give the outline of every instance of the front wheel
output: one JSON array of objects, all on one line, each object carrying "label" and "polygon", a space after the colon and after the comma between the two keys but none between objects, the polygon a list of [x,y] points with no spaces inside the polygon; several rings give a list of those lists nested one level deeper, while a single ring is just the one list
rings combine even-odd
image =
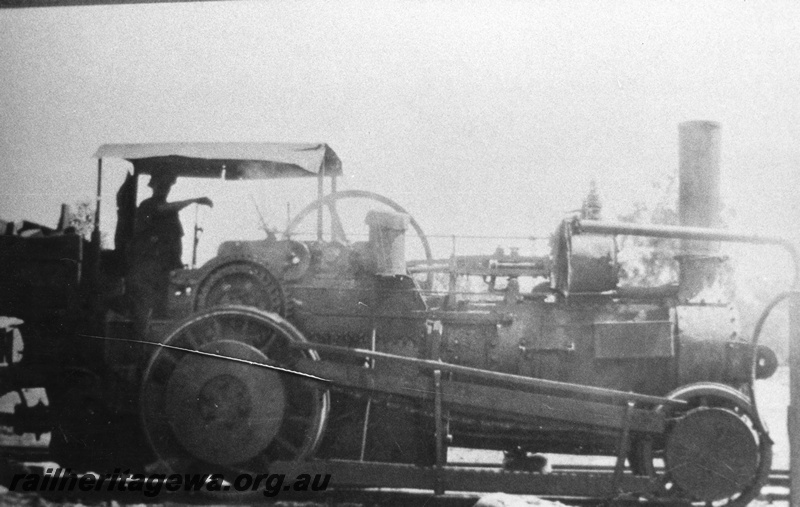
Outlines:
[{"label": "front wheel", "polygon": [[[686,401],[687,405],[678,409],[667,409],[668,429],[664,439],[656,447],[650,442],[638,450],[646,452],[647,468],[658,480],[662,487],[661,495],[716,506],[744,507],[757,497],[768,478],[772,461],[772,441],[763,425],[756,415],[748,398],[740,392],[726,385],[706,382],[684,386],[669,394],[669,398]],[[663,463],[663,468],[651,466],[654,458]]]}]

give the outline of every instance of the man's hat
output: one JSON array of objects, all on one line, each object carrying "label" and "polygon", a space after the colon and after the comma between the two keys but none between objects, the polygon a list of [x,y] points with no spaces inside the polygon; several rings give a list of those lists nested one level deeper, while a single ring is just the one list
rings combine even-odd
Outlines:
[{"label": "man's hat", "polygon": [[162,184],[173,185],[177,180],[177,176],[173,171],[167,170],[161,170],[150,175],[150,180],[148,184],[152,189],[157,183]]}]

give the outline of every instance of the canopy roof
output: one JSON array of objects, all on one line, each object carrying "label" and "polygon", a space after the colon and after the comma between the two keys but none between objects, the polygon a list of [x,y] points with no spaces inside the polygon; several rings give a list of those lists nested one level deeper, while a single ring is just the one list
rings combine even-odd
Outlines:
[{"label": "canopy roof", "polygon": [[337,176],[342,174],[341,161],[333,150],[326,144],[258,143],[154,143],[150,144],[107,144],[100,147],[95,154],[94,158],[121,158],[132,162],[137,173],[152,174],[164,171],[173,172],[176,176],[218,178],[223,177],[227,180],[308,177],[323,176]]}]

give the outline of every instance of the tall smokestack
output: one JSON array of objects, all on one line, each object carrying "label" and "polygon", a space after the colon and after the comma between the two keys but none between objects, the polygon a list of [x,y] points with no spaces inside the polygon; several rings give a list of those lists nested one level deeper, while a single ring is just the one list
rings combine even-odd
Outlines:
[{"label": "tall smokestack", "polygon": [[[709,121],[690,121],[679,124],[679,215],[680,225],[687,226],[717,228],[722,226],[720,215],[721,206],[720,195],[720,124]],[[723,259],[718,254],[721,245],[715,242],[683,240],[680,261],[679,299],[684,303],[721,303],[729,297],[729,289],[721,280]]]},{"label": "tall smokestack", "polygon": [[[680,152],[679,165],[680,169],[679,176],[680,180],[679,213],[680,225],[715,228],[722,226],[720,218],[720,126],[717,122],[703,121],[691,121],[679,124],[679,140]],[[713,243],[702,242],[708,248],[717,249]]]}]

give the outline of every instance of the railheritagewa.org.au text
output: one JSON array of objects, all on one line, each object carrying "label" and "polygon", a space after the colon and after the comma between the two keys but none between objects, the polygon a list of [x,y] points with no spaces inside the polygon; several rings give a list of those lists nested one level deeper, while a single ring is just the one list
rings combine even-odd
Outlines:
[{"label": "railheritagewa.org.au text", "polygon": [[289,478],[284,474],[241,474],[231,478],[221,474],[132,474],[119,468],[110,473],[100,475],[91,473],[79,475],[69,469],[55,468],[47,468],[43,474],[31,473],[17,474],[12,477],[10,491],[29,492],[79,491],[84,492],[136,492],[148,497],[154,497],[166,492],[236,492],[261,491],[264,496],[273,497],[282,492],[318,492],[327,490],[331,478],[331,474],[300,474]]}]

